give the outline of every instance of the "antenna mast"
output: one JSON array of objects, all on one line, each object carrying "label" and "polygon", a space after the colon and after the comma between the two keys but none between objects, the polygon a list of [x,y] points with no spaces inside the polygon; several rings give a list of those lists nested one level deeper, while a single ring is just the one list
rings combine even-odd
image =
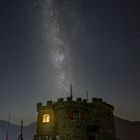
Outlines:
[{"label": "antenna mast", "polygon": [[21,119],[21,129],[20,134],[18,140],[23,140],[22,132],[23,126],[23,119]]},{"label": "antenna mast", "polygon": [[71,101],[73,98],[72,87],[72,83],[70,83],[70,93]]},{"label": "antenna mast", "polygon": [[88,102],[88,90],[86,93],[86,99]]}]

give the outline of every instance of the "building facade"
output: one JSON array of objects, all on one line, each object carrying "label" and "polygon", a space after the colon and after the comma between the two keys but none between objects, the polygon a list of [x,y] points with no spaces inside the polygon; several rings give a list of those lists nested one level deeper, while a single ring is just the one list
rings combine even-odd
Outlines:
[{"label": "building facade", "polygon": [[113,106],[103,101],[102,99],[98,98],[92,98],[92,102],[89,102],[85,99],[77,98],[77,100],[73,100],[71,97],[67,97],[67,101],[62,98],[58,99],[58,101],[57,102],[47,101],[47,103],[45,106],[40,103],[37,104],[37,110],[38,114],[37,119],[37,131],[35,137],[34,135],[34,140],[116,140],[116,135],[114,122],[114,118],[113,114],[114,108]]}]

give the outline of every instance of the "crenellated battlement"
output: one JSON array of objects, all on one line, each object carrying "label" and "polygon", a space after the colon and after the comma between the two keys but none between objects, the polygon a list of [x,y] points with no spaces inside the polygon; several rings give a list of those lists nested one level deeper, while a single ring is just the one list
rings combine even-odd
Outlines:
[{"label": "crenellated battlement", "polygon": [[114,106],[111,106],[113,105],[106,103],[108,102],[103,101],[103,99],[94,97],[95,98],[92,98],[91,102],[87,101],[87,99],[83,99],[79,97],[75,100],[72,100],[71,97],[67,97],[66,101],[64,98],[58,98],[57,102],[53,102],[52,100],[49,100],[45,103],[47,104],[37,103],[37,110],[38,112],[42,110],[44,110],[51,107],[54,108],[54,107],[57,108],[61,107],[62,109],[62,105],[64,107],[81,107],[79,106],[84,107],[90,106],[92,107],[94,106],[95,107],[99,106],[105,109],[107,109],[113,112],[114,110]]}]

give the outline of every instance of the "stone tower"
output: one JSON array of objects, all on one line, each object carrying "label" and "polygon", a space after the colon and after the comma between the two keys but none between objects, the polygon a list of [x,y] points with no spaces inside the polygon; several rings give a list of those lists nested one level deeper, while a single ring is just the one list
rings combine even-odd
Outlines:
[{"label": "stone tower", "polygon": [[78,98],[74,101],[71,97],[67,97],[67,101],[62,98],[61,98],[56,102],[48,101],[46,105],[42,105],[42,103],[38,103],[37,106],[38,115],[37,118],[37,131],[35,137],[34,135],[34,140],[116,140],[116,135],[114,123],[114,118],[113,114],[114,108],[113,106],[103,101],[102,99],[98,98],[92,98],[92,102],[87,102],[87,100],[85,99]]}]

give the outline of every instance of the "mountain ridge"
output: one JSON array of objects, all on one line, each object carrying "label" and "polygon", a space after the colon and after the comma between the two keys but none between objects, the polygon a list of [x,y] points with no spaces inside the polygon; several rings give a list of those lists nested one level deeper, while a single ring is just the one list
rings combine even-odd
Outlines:
[{"label": "mountain ridge", "polygon": [[[114,121],[115,121],[116,129],[117,139],[120,140],[139,140],[140,138],[140,121],[131,121],[115,116]],[[36,122],[34,122],[28,125],[24,126],[23,127],[23,138],[27,140],[32,140],[34,135],[36,132]],[[20,133],[20,126],[16,124],[10,123],[9,135],[9,139],[12,140],[13,140],[17,139]],[[0,139],[6,139],[6,134],[7,130],[8,122],[4,120],[0,120]]]}]

